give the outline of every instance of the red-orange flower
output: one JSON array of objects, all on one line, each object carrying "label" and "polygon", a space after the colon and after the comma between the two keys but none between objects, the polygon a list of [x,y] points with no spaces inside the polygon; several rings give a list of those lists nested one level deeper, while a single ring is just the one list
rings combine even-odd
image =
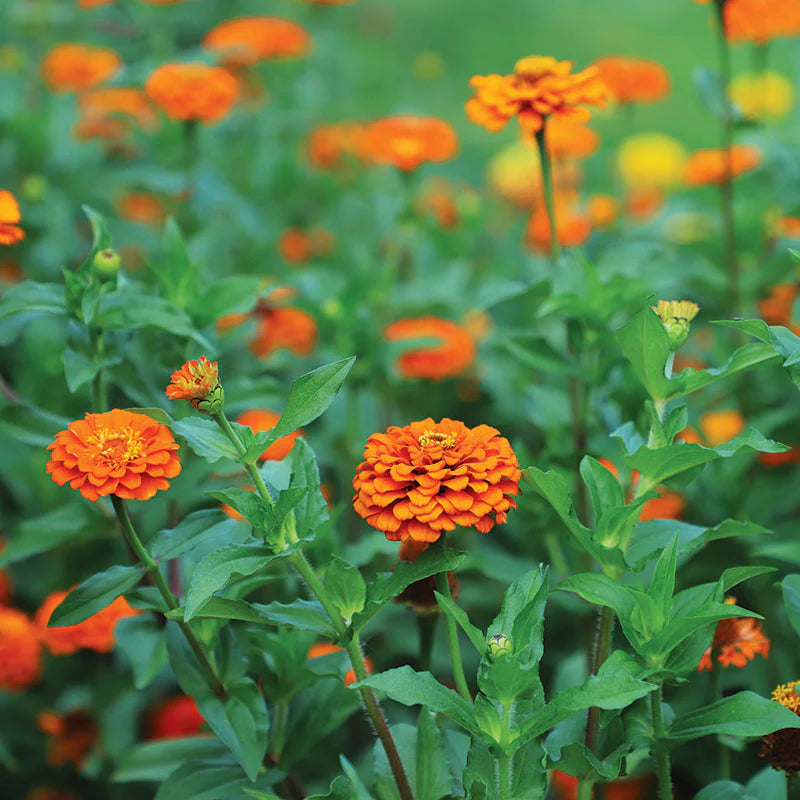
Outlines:
[{"label": "red-orange flower", "polygon": [[100,653],[110,652],[115,645],[114,630],[120,619],[141,613],[131,607],[125,598],[121,596],[115,599],[111,604],[97,612],[82,622],[69,626],[47,627],[53,612],[68,595],[68,591],[54,591],[47,596],[34,616],[41,640],[53,655],[67,655],[75,653],[80,649],[88,649]]},{"label": "red-orange flower", "polygon": [[238,80],[224,68],[195,62],[165,64],[152,72],[145,83],[146,94],[172,119],[187,121],[196,120],[206,124],[216,123],[229,114],[239,96]]},{"label": "red-orange flower", "polygon": [[508,509],[517,507],[513,496],[518,494],[521,474],[516,457],[508,441],[495,429],[484,424],[470,429],[462,422],[446,418],[437,423],[429,418],[402,427],[392,426],[384,433],[376,433],[369,437],[364,454],[364,460],[358,467],[353,483],[355,491],[354,509],[371,526],[384,532],[388,540],[431,542],[438,540],[442,533],[461,527],[475,527],[480,533],[487,533],[496,525],[506,521]]},{"label": "red-orange flower", "polygon": [[42,711],[37,718],[37,725],[48,737],[47,763],[52,766],[62,766],[71,762],[79,769],[97,742],[99,733],[95,719],[89,711],[80,709],[61,715],[51,711]]},{"label": "red-orange flower", "polygon": [[458,152],[458,143],[455,132],[450,124],[438,118],[409,115],[398,115],[377,120],[364,128],[363,141],[364,151],[367,158],[374,163],[392,165],[404,171],[413,171],[426,162],[442,162],[452,159]]},{"label": "red-orange flower", "polygon": [[646,521],[656,519],[681,519],[686,505],[684,497],[679,493],[675,491],[663,488],[659,488],[660,496],[649,500],[643,505],[639,517],[639,521]]},{"label": "red-orange flower", "polygon": [[581,159],[586,158],[596,152],[600,144],[600,138],[596,131],[589,127],[583,122],[576,122],[568,116],[553,116],[548,122],[546,136],[546,141],[548,152],[553,159]]},{"label": "red-orange flower", "polygon": [[[769,655],[770,641],[764,634],[759,620],[749,617],[738,617],[718,621],[712,644],[705,652],[698,666],[698,671],[712,671],[712,654],[720,665],[726,668],[731,665],[742,669],[760,653],[767,659]],[[735,605],[736,597],[727,597],[724,603]]]},{"label": "red-orange flower", "polygon": [[[725,149],[700,149],[691,154],[686,164],[685,179],[690,186],[695,186],[711,184],[721,184],[725,182],[727,157]],[[762,159],[760,151],[757,147],[750,145],[733,145],[730,149],[730,168],[732,177],[736,177],[757,168],[760,164]]]},{"label": "red-orange flower", "polygon": [[203,47],[219,54],[223,62],[230,67],[239,67],[251,65],[263,60],[281,58],[305,56],[311,49],[311,41],[308,32],[299,24],[292,20],[268,16],[253,16],[226,20],[207,33],[203,40]]},{"label": "red-orange flower", "polygon": [[758,463],[767,468],[772,469],[800,462],[800,449],[793,447],[787,451],[776,453],[759,453],[758,458]]},{"label": "red-orange flower", "polygon": [[476,352],[475,341],[468,331],[457,323],[431,316],[414,319],[405,319],[392,323],[384,329],[383,336],[388,341],[401,341],[409,339],[434,338],[440,343],[418,347],[401,354],[397,362],[397,368],[406,378],[419,379],[439,380],[461,374],[474,363]]},{"label": "red-orange flower", "polygon": [[25,800],[83,800],[79,796],[68,792],[64,792],[54,788],[45,786],[39,786],[30,790],[25,796]]},{"label": "red-orange flower", "polygon": [[59,486],[69,482],[70,488],[79,490],[83,496],[93,502],[102,496],[114,495],[120,498],[146,500],[154,496],[157,491],[170,488],[168,479],[177,476],[182,470],[177,452],[179,448],[168,428],[145,415],[117,409],[101,414],[86,413],[85,419],[72,422],[67,429],[59,432],[48,449],[52,451],[46,470]]},{"label": "red-orange flower", "polygon": [[116,139],[123,138],[132,123],[146,131],[154,130],[159,119],[142,89],[126,87],[108,87],[82,93],[79,98],[79,109],[81,116],[76,126],[76,135],[80,138],[90,138],[94,137]]},{"label": "red-orange flower", "polygon": [[18,203],[16,199],[12,193],[6,190],[0,190],[0,245],[13,245],[25,238],[25,232],[18,224],[21,220],[21,215]]},{"label": "red-orange flower", "polygon": [[42,664],[42,647],[36,627],[26,614],[18,610],[0,606],[0,690],[17,691],[27,688],[37,682],[41,674]]},{"label": "red-orange flower", "polygon": [[608,90],[600,79],[597,68],[591,67],[573,74],[571,62],[543,56],[529,56],[518,61],[511,75],[474,76],[469,83],[477,92],[466,104],[466,112],[470,119],[490,131],[500,131],[512,117],[516,117],[524,131],[532,134],[540,130],[546,118],[552,115],[566,116],[575,121],[587,121],[591,116],[585,105],[606,105]]},{"label": "red-orange flower", "polygon": [[651,103],[664,98],[670,90],[670,82],[668,72],[657,62],[641,58],[618,56],[609,56],[595,60],[594,64],[599,70],[600,78],[609,89],[614,100],[621,104],[637,102],[642,103]]},{"label": "red-orange flower", "polygon": [[44,79],[54,92],[79,92],[91,89],[110,79],[120,66],[121,62],[117,54],[112,50],[106,48],[80,44],[65,43],[54,46],[46,55],[41,64],[41,69]]},{"label": "red-orange flower", "polygon": [[224,393],[219,379],[217,362],[209,362],[206,356],[199,356],[201,358],[185,362],[180,369],[172,373],[170,382],[166,388],[165,395],[172,400],[188,400],[196,410],[209,414],[216,413],[222,409],[224,400]]},{"label": "red-orange flower", "polygon": [[303,310],[289,306],[267,307],[258,311],[258,329],[256,337],[249,347],[258,358],[264,358],[281,349],[287,349],[297,355],[305,356],[311,353],[316,343],[317,327],[313,317]]},{"label": "red-orange flower", "polygon": [[199,711],[193,698],[186,695],[180,695],[163,700],[148,716],[148,739],[170,739],[195,736],[202,732],[205,721]]},{"label": "red-orange flower", "polygon": [[[585,243],[591,235],[591,221],[588,215],[579,209],[574,202],[566,198],[557,197],[555,204],[555,214],[558,243],[563,247],[578,247]],[[535,209],[529,220],[527,230],[527,242],[533,250],[541,254],[550,253],[551,243],[551,226],[546,206],[542,204]]]},{"label": "red-orange flower", "polygon": [[800,323],[793,321],[793,307],[798,292],[797,285],[788,283],[772,286],[769,290],[769,295],[758,303],[760,314],[768,324],[787,327],[796,334],[800,331]]},{"label": "red-orange flower", "polygon": [[[343,649],[331,643],[318,643],[311,646],[307,655],[308,660],[335,653],[343,652]],[[351,669],[346,672],[344,680],[345,686],[349,686],[357,680],[355,670]],[[374,673],[374,664],[368,657],[364,657],[364,664],[368,675]]]},{"label": "red-orange flower", "polygon": [[348,122],[343,122],[319,126],[312,131],[307,144],[307,156],[310,163],[315,167],[322,169],[333,169],[341,166],[348,159],[361,160],[365,154],[365,146],[364,141],[365,127],[362,123]]},{"label": "red-orange flower", "polygon": [[[766,735],[762,739],[759,757],[763,758],[775,769],[782,770],[791,775],[800,773],[800,729],[792,728],[785,728]],[[800,686],[800,681],[794,681],[777,686],[771,695],[771,699],[778,702],[786,708],[800,716],[800,697],[797,693],[797,687]]]},{"label": "red-orange flower", "polygon": [[435,177],[425,182],[414,203],[415,211],[422,216],[431,216],[440,227],[448,229],[457,226],[459,219],[459,211],[457,201],[457,189],[451,182],[442,177]]},{"label": "red-orange flower", "polygon": [[[619,779],[604,785],[604,796],[606,800],[647,800],[653,787],[654,779],[653,775],[640,775]],[[578,800],[578,793],[579,779],[557,770],[553,770],[551,774],[551,787],[557,800]]]},{"label": "red-orange flower", "polygon": [[[266,409],[252,409],[242,413],[237,417],[236,422],[249,427],[255,432],[266,431],[273,429],[280,418],[280,414]],[[279,461],[285,458],[291,451],[298,436],[303,435],[300,429],[278,439],[273,443],[259,456],[259,460],[266,460]]]},{"label": "red-orange flower", "polygon": [[114,203],[118,214],[124,219],[143,224],[154,224],[163,221],[167,215],[167,210],[161,200],[156,196],[150,193],[140,192],[127,192]]},{"label": "red-orange flower", "polygon": [[292,264],[304,264],[316,256],[324,256],[329,254],[333,248],[335,240],[333,234],[326,230],[318,228],[308,231],[295,227],[291,227],[284,230],[279,237],[278,247],[283,259]]}]

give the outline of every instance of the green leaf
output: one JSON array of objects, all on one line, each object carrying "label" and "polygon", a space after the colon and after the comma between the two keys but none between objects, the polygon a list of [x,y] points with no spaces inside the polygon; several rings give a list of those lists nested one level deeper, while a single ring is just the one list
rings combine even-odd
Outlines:
[{"label": "green leaf", "polygon": [[85,620],[97,612],[105,608],[118,597],[138,584],[144,574],[144,569],[139,566],[121,566],[117,565],[92,576],[72,590],[53,612],[47,627],[56,627],[73,625]]},{"label": "green leaf", "polygon": [[665,365],[671,351],[668,336],[661,321],[655,312],[649,306],[640,312],[615,333],[624,357],[630,362],[636,376],[653,400],[667,398],[671,388],[670,383],[665,374]]},{"label": "green leaf", "polygon": [[441,733],[434,720],[433,715],[424,707],[420,712],[417,724],[416,757],[416,797],[420,800],[439,800],[450,795],[452,781],[449,773],[446,755]]},{"label": "green leaf", "polygon": [[55,283],[43,283],[24,281],[5,290],[0,301],[0,345],[9,344],[19,335],[24,327],[35,318],[42,315],[65,316],[67,312],[63,285]]},{"label": "green leaf", "polygon": [[164,227],[159,258],[155,263],[151,263],[150,267],[159,282],[164,296],[174,307],[185,310],[197,293],[198,279],[200,270],[198,265],[193,265],[189,257],[181,231],[174,219],[169,218]]},{"label": "green leaf", "polygon": [[800,574],[790,574],[785,577],[780,584],[783,595],[785,609],[790,622],[796,633],[800,636]]},{"label": "green leaf", "polygon": [[678,546],[678,536],[676,533],[671,544],[663,550],[656,564],[648,591],[661,615],[662,620],[667,619],[672,607],[672,599],[675,587]]},{"label": "green leaf", "polygon": [[214,800],[226,800],[238,794],[250,783],[238,767],[223,760],[206,762],[191,761],[182,765],[159,787],[154,800]]},{"label": "green leaf", "polygon": [[151,781],[162,782],[179,767],[189,761],[219,758],[227,752],[222,744],[216,739],[206,736],[198,736],[148,742],[136,745],[123,755],[111,777],[112,782],[122,783]]},{"label": "green leaf", "polygon": [[800,728],[800,717],[775,701],[768,700],[750,691],[743,691],[732,696],[726,697],[702,708],[694,710],[676,719],[668,729],[669,738],[675,741],[687,741],[715,734],[723,734],[742,737],[759,737],[784,728]]},{"label": "green leaf", "polygon": [[240,454],[236,448],[219,428],[216,423],[209,419],[200,417],[188,417],[172,423],[173,432],[184,438],[191,449],[198,455],[213,464],[221,458],[236,460]]},{"label": "green leaf", "polygon": [[101,250],[111,248],[113,244],[113,240],[108,230],[105,217],[88,205],[84,204],[82,209],[89,221],[91,227],[93,239],[92,247],[93,251]]},{"label": "green leaf", "polygon": [[624,494],[621,485],[611,472],[591,456],[585,456],[580,462],[580,474],[589,491],[596,518],[599,518],[603,511],[609,508],[621,506],[625,504]]},{"label": "green leaf", "polygon": [[170,560],[182,555],[193,548],[208,542],[214,542],[220,545],[227,542],[230,535],[236,526],[236,522],[217,509],[195,511],[190,514],[174,528],[160,530],[148,543],[148,549],[155,560]]},{"label": "green leaf", "polygon": [[360,571],[338,557],[334,556],[330,560],[326,570],[324,583],[333,603],[345,619],[349,621],[354,614],[363,610],[366,602],[366,585]]},{"label": "green leaf", "polygon": [[466,611],[456,604],[452,599],[441,594],[436,590],[434,594],[438,604],[443,613],[452,618],[462,629],[467,635],[469,639],[480,655],[483,656],[486,650],[486,638],[482,631],[470,622]]},{"label": "green leaf", "polygon": [[100,363],[92,360],[82,353],[76,351],[68,347],[62,352],[62,361],[64,365],[65,375],[68,389],[71,393],[75,393],[82,386],[93,380],[100,368]]},{"label": "green leaf", "polygon": [[138,690],[145,689],[168,662],[163,626],[153,614],[140,614],[119,620],[114,629],[114,638],[117,646],[130,660],[133,671],[133,685]]}]

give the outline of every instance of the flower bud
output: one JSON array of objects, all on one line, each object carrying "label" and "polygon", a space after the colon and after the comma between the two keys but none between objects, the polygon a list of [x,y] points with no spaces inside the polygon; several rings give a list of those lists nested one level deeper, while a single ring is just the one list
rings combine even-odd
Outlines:
[{"label": "flower bud", "polygon": [[689,301],[671,301],[659,300],[658,305],[652,307],[654,312],[658,315],[667,333],[671,350],[675,351],[685,343],[690,331],[690,324],[699,311],[699,305]]},{"label": "flower bud", "polygon": [[209,362],[205,356],[201,356],[198,360],[189,361],[183,364],[181,368],[173,373],[165,393],[168,398],[178,400],[183,399],[191,402],[195,409],[202,413],[211,415],[220,413],[223,409],[224,403],[224,390],[219,380],[217,362]]},{"label": "flower bud", "polygon": [[109,279],[114,277],[119,270],[121,263],[121,259],[119,254],[115,249],[108,248],[99,251],[95,254],[92,263],[92,270],[102,279]]},{"label": "flower bud", "polygon": [[490,660],[495,660],[503,656],[509,656],[513,654],[514,649],[512,640],[505,634],[501,633],[490,636],[487,642],[487,655]]}]

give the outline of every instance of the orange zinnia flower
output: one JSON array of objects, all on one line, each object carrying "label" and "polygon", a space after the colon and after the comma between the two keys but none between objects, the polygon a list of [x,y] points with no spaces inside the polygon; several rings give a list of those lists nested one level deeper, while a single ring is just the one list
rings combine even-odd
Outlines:
[{"label": "orange zinnia flower", "polygon": [[334,124],[319,126],[312,131],[307,144],[307,156],[310,163],[315,167],[322,169],[333,169],[341,166],[347,158],[361,160],[365,153],[364,136],[366,127],[362,124],[351,122],[342,122]]},{"label": "orange zinnia flower", "polygon": [[402,341],[407,339],[436,338],[440,343],[416,348],[402,354],[397,361],[397,368],[406,378],[419,379],[439,380],[461,374],[475,361],[476,347],[473,337],[461,326],[456,323],[436,317],[429,316],[415,319],[404,319],[391,324],[384,329],[383,336],[388,341]]},{"label": "orange zinnia flower", "polygon": [[[800,773],[800,729],[792,728],[785,728],[766,735],[762,739],[759,757],[763,758],[775,769],[782,770],[791,775]],[[800,686],[800,681],[794,681],[777,686],[771,695],[771,699],[778,702],[786,708],[800,716],[800,697],[797,693],[797,687]]]},{"label": "orange zinnia flower", "polygon": [[166,388],[165,395],[172,400],[188,400],[196,410],[206,413],[216,413],[222,409],[224,398],[224,393],[219,379],[217,362],[209,362],[206,356],[200,356],[199,360],[191,360],[184,363],[179,370],[172,373],[170,382]]},{"label": "orange zinnia flower", "polygon": [[[280,414],[270,410],[262,409],[253,409],[244,412],[237,417],[236,422],[249,427],[255,432],[266,431],[273,429],[280,418]],[[303,435],[300,429],[276,440],[259,456],[260,460],[280,461],[290,453],[298,436]]]},{"label": "orange zinnia flower", "polygon": [[147,224],[159,223],[167,217],[167,210],[159,198],[152,194],[143,192],[128,192],[115,202],[115,206],[120,217],[136,223]]},{"label": "orange zinnia flower", "polygon": [[16,199],[12,193],[6,190],[0,190],[0,245],[13,245],[25,238],[25,232],[18,224],[21,220],[21,215],[18,203]]},{"label": "orange zinnia flower", "polygon": [[89,45],[65,43],[54,46],[47,54],[41,64],[41,69],[44,79],[54,92],[81,92],[95,87],[111,78],[121,65],[119,57],[113,50]]},{"label": "orange zinnia flower", "polygon": [[71,762],[78,768],[82,765],[98,740],[99,732],[94,718],[88,710],[75,710],[62,715],[49,711],[42,711],[37,718],[37,725],[48,737],[47,763],[52,766],[62,766]]},{"label": "orange zinnia flower", "polygon": [[[343,649],[331,643],[318,643],[311,646],[306,657],[311,659],[339,652],[344,652]],[[349,686],[357,680],[354,669],[351,669],[346,672],[344,680],[345,686]],[[368,657],[364,657],[364,664],[368,675],[374,673],[374,664]]]},{"label": "orange zinnia flower", "polygon": [[283,259],[292,264],[302,264],[306,263],[315,256],[327,256],[333,248],[335,240],[333,234],[321,228],[306,231],[296,227],[290,227],[283,231],[278,242],[278,247]]},{"label": "orange zinnia flower", "polygon": [[599,70],[600,78],[608,88],[615,101],[621,104],[637,102],[642,103],[651,103],[664,98],[670,90],[670,81],[667,71],[657,62],[640,58],[617,56],[609,56],[595,60],[594,64]]},{"label": "orange zinnia flower", "polygon": [[99,7],[105,5],[111,4],[115,0],[78,0],[78,6],[81,8],[90,8]]},{"label": "orange zinnia flower", "polygon": [[777,468],[783,466],[798,463],[800,460],[800,449],[793,447],[790,450],[777,453],[759,453],[758,458],[758,463],[769,469]]},{"label": "orange zinnia flower", "polygon": [[583,159],[596,152],[600,144],[600,138],[596,131],[589,127],[583,122],[576,122],[568,117],[553,116],[548,123],[546,141],[548,152],[553,159]]},{"label": "orange zinnia flower", "polygon": [[587,205],[587,209],[591,223],[593,227],[602,228],[608,227],[614,223],[619,213],[619,206],[616,200],[612,196],[603,194],[598,194],[589,198]]},{"label": "orange zinnia flower", "polygon": [[48,595],[36,613],[35,620],[41,640],[53,655],[70,655],[81,649],[88,649],[100,653],[108,653],[114,648],[114,630],[120,619],[141,613],[131,607],[125,598],[121,596],[115,599],[111,604],[97,612],[82,622],[69,626],[47,627],[53,612],[68,595],[68,591],[55,591]]},{"label": "orange zinnia flower", "polygon": [[42,647],[36,626],[26,614],[18,610],[0,606],[0,690],[17,691],[27,688],[37,682],[41,674],[42,664]]},{"label": "orange zinnia flower", "polygon": [[[686,165],[685,180],[691,186],[697,186],[711,184],[723,184],[726,178],[726,151],[722,149],[702,149],[694,152],[690,155]],[[760,151],[757,147],[750,145],[733,145],[730,149],[731,175],[735,177],[755,169],[760,165],[762,159]]]},{"label": "orange zinnia flower", "polygon": [[145,93],[173,119],[187,121],[197,120],[205,124],[215,123],[229,114],[239,95],[238,80],[224,68],[194,62],[165,64],[152,72],[145,83]]},{"label": "orange zinnia flower", "polygon": [[460,527],[475,527],[480,533],[487,533],[496,525],[506,521],[508,509],[517,507],[513,496],[518,495],[521,472],[515,455],[508,441],[495,429],[484,424],[470,429],[462,422],[446,418],[437,423],[429,418],[402,427],[392,426],[384,433],[376,433],[369,437],[364,454],[364,460],[357,468],[353,483],[355,491],[354,509],[371,526],[384,532],[388,540],[430,542],[437,541],[442,533]]},{"label": "orange zinnia flower", "polygon": [[705,439],[710,447],[716,447],[730,440],[739,434],[743,430],[745,422],[741,413],[735,410],[725,410],[721,411],[710,411],[702,415],[699,421],[699,427]]},{"label": "orange zinnia flower", "polygon": [[594,66],[573,74],[571,62],[543,56],[530,56],[517,61],[512,74],[503,76],[495,74],[485,76],[475,75],[469,84],[477,90],[475,96],[466,103],[466,112],[470,119],[490,131],[500,131],[512,117],[517,117],[523,130],[532,135],[543,127],[545,118],[554,115],[570,117],[573,121],[586,122],[591,114],[583,105],[606,105],[608,90],[599,78],[599,72]]},{"label": "orange zinnia flower", "polygon": [[680,493],[667,489],[661,488],[659,497],[647,501],[643,506],[639,517],[639,521],[645,521],[657,519],[682,519],[684,508],[685,510],[685,500]]},{"label": "orange zinnia flower", "polygon": [[228,67],[239,67],[251,65],[263,60],[281,58],[305,56],[311,49],[311,41],[308,32],[296,21],[268,16],[254,16],[227,20],[214,27],[205,37],[202,43],[205,48],[217,52]]},{"label": "orange zinnia flower", "polygon": [[795,36],[800,32],[800,3],[796,0],[726,0],[724,7],[724,17],[726,37],[732,41],[748,41],[763,45],[775,38]]},{"label": "orange zinnia flower", "polygon": [[452,159],[458,152],[458,143],[455,132],[450,124],[438,118],[409,115],[399,115],[378,120],[367,126],[364,131],[364,148],[366,157],[374,163],[392,165],[404,171],[413,171],[426,162],[442,162]]},{"label": "orange zinnia flower", "polygon": [[75,130],[79,138],[89,138],[93,136],[104,138],[120,138],[127,130],[125,122],[134,123],[144,130],[149,131],[156,127],[158,120],[156,113],[142,90],[128,87],[110,87],[82,93],[78,99],[81,117]]},{"label": "orange zinnia flower", "polygon": [[[769,639],[763,634],[760,621],[750,617],[738,617],[718,621],[712,645],[706,650],[698,666],[698,671],[712,671],[712,655],[716,656],[716,661],[724,667],[733,666],[742,668],[759,654],[768,659],[770,643]],[[727,597],[724,603],[736,605],[736,597]]]},{"label": "orange zinnia flower", "polygon": [[301,309],[287,306],[283,307],[268,307],[258,312],[259,324],[257,336],[250,346],[251,351],[259,358],[264,358],[281,349],[287,349],[297,355],[304,356],[310,354],[316,344],[317,326],[312,316]]},{"label": "orange zinnia flower", "polygon": [[185,695],[179,695],[162,701],[150,714],[148,720],[148,731],[147,738],[153,740],[170,739],[201,735],[205,721],[198,709],[196,703],[192,697]]},{"label": "orange zinnia flower", "polygon": [[154,496],[157,491],[170,488],[167,479],[176,477],[182,471],[177,451],[179,447],[168,428],[145,415],[117,409],[101,414],[86,413],[85,419],[72,422],[67,429],[59,432],[48,449],[52,451],[46,470],[59,486],[69,482],[71,489],[79,489],[83,496],[93,502],[102,496],[114,495],[120,498],[146,500]]},{"label": "orange zinnia flower", "polygon": [[[555,213],[558,242],[563,247],[577,247],[583,245],[589,238],[591,234],[591,221],[588,215],[578,209],[575,203],[563,198],[556,197]],[[535,252],[545,254],[550,252],[551,244],[551,229],[549,216],[545,205],[540,205],[534,211],[529,220],[527,231],[527,242]]]},{"label": "orange zinnia flower", "polygon": [[769,288],[769,295],[758,303],[760,314],[768,324],[787,327],[797,334],[800,330],[800,323],[794,323],[792,317],[793,306],[798,290],[796,284],[779,284]]}]

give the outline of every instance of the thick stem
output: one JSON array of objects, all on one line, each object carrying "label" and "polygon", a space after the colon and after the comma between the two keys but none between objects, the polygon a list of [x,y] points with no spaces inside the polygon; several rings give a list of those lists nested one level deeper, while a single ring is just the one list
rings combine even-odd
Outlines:
[{"label": "thick stem", "polygon": [[673,795],[670,771],[670,759],[669,754],[662,744],[665,737],[665,731],[662,710],[663,692],[661,684],[658,684],[658,689],[650,694],[650,703],[653,728],[653,747],[656,760],[656,768],[659,790],[659,800],[673,800]]},{"label": "thick stem", "polygon": [[501,730],[500,753],[496,759],[498,775],[497,784],[500,798],[507,798],[511,797],[513,782],[513,766],[512,757],[507,752],[510,740],[513,710],[513,702],[502,702],[501,707]]},{"label": "thick stem", "polygon": [[419,636],[419,669],[422,671],[430,671],[431,669],[433,647],[435,639],[435,633],[438,620],[438,615],[434,614],[417,614],[417,621]]},{"label": "thick stem", "polygon": [[[457,625],[454,619],[449,615],[445,613],[445,619],[448,647],[454,680],[459,694],[471,704],[473,700],[465,676],[459,643]],[[437,591],[448,599],[452,599],[450,589],[448,577],[446,572],[440,572],[435,577]]]},{"label": "thick stem", "polygon": [[[614,612],[610,607],[605,606],[600,610],[598,633],[596,639],[591,668],[592,674],[596,675],[609,656],[615,619]],[[591,707],[588,712],[585,739],[585,746],[594,753],[597,743],[597,739],[599,731],[600,713],[600,707]]]},{"label": "thick stem", "polygon": [[540,159],[545,204],[548,216],[550,231],[551,255],[553,261],[556,265],[560,258],[560,247],[556,222],[553,181],[552,176],[552,166],[549,153],[546,144],[546,134],[547,120],[545,119],[541,128],[536,134],[536,138]]},{"label": "thick stem", "polygon": [[[121,498],[112,495],[112,503],[120,523],[124,538],[130,549],[145,569],[148,576],[161,595],[168,608],[172,610],[178,607],[178,602],[168,586],[160,570],[141,541],[134,528],[124,502]],[[224,684],[217,674],[210,657],[201,643],[196,637],[189,624],[183,621],[177,622],[200,665],[212,690],[220,697],[224,697],[227,693]]]}]

